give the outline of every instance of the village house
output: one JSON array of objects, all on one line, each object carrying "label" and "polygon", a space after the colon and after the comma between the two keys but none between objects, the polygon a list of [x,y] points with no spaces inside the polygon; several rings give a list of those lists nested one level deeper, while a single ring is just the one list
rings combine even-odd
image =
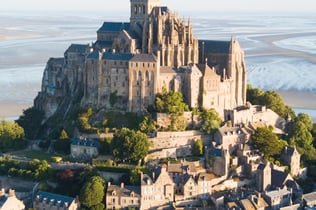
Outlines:
[{"label": "village house", "polygon": [[80,203],[78,198],[74,198],[62,195],[52,193],[41,191],[39,191],[35,196],[35,198],[33,202],[33,208],[36,209],[55,210],[78,210],[80,207]]},{"label": "village house", "polygon": [[86,159],[90,159],[95,157],[98,156],[99,152],[98,153],[99,146],[99,142],[95,140],[85,139],[73,139],[71,142],[71,149],[70,147],[71,152],[71,156],[74,158]]}]

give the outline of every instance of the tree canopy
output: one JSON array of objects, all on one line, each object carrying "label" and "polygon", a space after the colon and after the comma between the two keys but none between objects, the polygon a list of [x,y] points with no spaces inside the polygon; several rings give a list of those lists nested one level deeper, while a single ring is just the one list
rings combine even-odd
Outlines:
[{"label": "tree canopy", "polygon": [[203,143],[201,139],[199,139],[194,143],[192,151],[193,155],[197,156],[201,156],[203,153]]},{"label": "tree canopy", "polygon": [[276,155],[280,154],[280,153],[283,148],[287,143],[284,141],[279,139],[277,135],[272,132],[274,130],[270,127],[260,127],[262,128],[257,128],[257,130],[251,135],[251,139],[254,147],[264,154],[264,157],[267,159]]},{"label": "tree canopy", "polygon": [[26,142],[24,139],[24,129],[16,123],[14,122],[2,120],[1,122],[0,120],[0,150],[3,152],[10,150],[20,149],[26,146]]},{"label": "tree canopy", "polygon": [[102,202],[103,202],[105,187],[104,189],[105,184],[105,180],[102,177],[98,176],[94,176],[84,183],[84,184],[80,191],[80,201],[83,206],[89,209],[100,209],[99,207],[103,205]]},{"label": "tree canopy", "polygon": [[248,84],[247,89],[247,101],[248,101],[253,104],[260,105],[264,105],[268,108],[272,110],[282,117],[285,118],[289,117],[294,118],[295,116],[293,109],[286,105],[283,100],[279,93],[275,91],[266,91],[266,92],[257,88],[252,88],[252,86]]},{"label": "tree canopy", "polygon": [[111,144],[112,148],[113,155],[117,160],[122,161],[134,161],[134,162],[138,161],[142,159],[148,154],[150,143],[147,136],[143,133],[139,131],[136,131],[125,128],[123,128],[115,133]]},{"label": "tree canopy", "polygon": [[203,109],[201,115],[203,122],[201,129],[204,132],[208,134],[212,134],[215,130],[219,128],[222,122],[222,120],[217,112],[213,109],[207,110]]},{"label": "tree canopy", "polygon": [[41,126],[41,123],[44,118],[44,114],[43,112],[32,107],[33,108],[29,108],[23,111],[23,113],[16,122],[24,129],[25,133],[25,137],[28,139],[35,139],[38,133]]},{"label": "tree canopy", "polygon": [[162,92],[163,93],[158,93],[156,96],[154,107],[157,112],[172,114],[176,114],[179,115],[183,114],[184,111],[188,111],[189,109],[188,105],[184,103],[182,94],[181,92],[177,92],[169,91],[169,92],[164,88]]}]

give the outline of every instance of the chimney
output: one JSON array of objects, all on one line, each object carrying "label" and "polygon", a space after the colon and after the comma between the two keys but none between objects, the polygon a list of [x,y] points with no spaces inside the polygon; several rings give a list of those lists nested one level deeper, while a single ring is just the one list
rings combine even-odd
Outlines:
[{"label": "chimney", "polygon": [[155,172],[152,172],[152,177],[154,183],[155,181]]},{"label": "chimney", "polygon": [[0,192],[0,196],[4,196],[5,194],[5,189],[3,187]]},{"label": "chimney", "polygon": [[121,182],[121,188],[124,188],[124,184],[125,183]]},{"label": "chimney", "polygon": [[111,186],[111,182],[108,182],[108,187]]}]

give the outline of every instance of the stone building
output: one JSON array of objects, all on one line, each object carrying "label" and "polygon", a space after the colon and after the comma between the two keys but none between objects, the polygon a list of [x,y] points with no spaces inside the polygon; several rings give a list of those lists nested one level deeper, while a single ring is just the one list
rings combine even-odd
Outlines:
[{"label": "stone building", "polygon": [[36,209],[56,210],[61,210],[59,209],[68,210],[75,210],[80,209],[80,206],[79,199],[52,193],[41,191],[39,191],[35,196],[35,198],[33,202],[33,208]]},{"label": "stone building", "polygon": [[140,191],[140,187],[136,186],[124,186],[124,183],[121,183],[121,186],[112,185],[109,181],[106,193],[106,209],[123,209],[128,208],[128,209],[132,208],[139,209],[140,207],[140,196],[141,198]]},{"label": "stone building", "polygon": [[41,91],[34,101],[34,107],[44,111],[47,118],[51,116],[56,112],[66,113],[76,95],[82,96],[81,101],[82,105],[91,105],[108,109],[117,109],[125,111],[142,112],[154,101],[155,95],[163,89],[182,92],[186,103],[191,107],[204,107],[208,109],[213,108],[224,118],[224,110],[231,110],[236,107],[246,105],[246,70],[243,51],[239,45],[238,41],[232,38],[228,41],[221,41],[199,40],[194,36],[191,21],[180,18],[167,7],[161,6],[159,0],[131,0],[131,9],[130,22],[126,23],[118,22],[104,22],[97,32],[97,40],[91,45],[71,45],[65,53],[64,58],[49,60],[44,72]]},{"label": "stone building", "polygon": [[301,156],[297,150],[296,147],[293,147],[285,146],[281,153],[281,159],[284,163],[285,165],[289,166],[291,175],[294,176],[299,176],[300,174],[300,156]]},{"label": "stone building", "polygon": [[98,153],[99,146],[99,142],[95,140],[85,139],[73,139],[71,142],[70,148],[71,156],[74,158],[86,159],[90,159],[95,157],[98,156],[99,152]]}]

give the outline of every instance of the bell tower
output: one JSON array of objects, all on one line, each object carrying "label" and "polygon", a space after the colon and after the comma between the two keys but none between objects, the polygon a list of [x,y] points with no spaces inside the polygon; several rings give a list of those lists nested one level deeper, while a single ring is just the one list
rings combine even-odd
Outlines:
[{"label": "bell tower", "polygon": [[139,24],[142,26],[150,13],[151,13],[153,8],[155,7],[159,7],[160,5],[160,0],[130,0],[131,4],[130,10],[131,9],[130,23],[133,25]]}]

